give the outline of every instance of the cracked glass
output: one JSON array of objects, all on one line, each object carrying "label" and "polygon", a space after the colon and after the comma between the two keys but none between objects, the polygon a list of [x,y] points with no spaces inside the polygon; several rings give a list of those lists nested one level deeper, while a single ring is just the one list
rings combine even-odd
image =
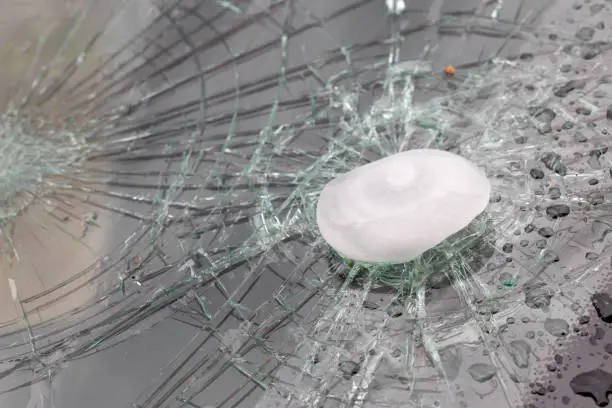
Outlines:
[{"label": "cracked glass", "polygon": [[[0,404],[27,408],[76,407],[258,407],[481,407],[602,406],[612,390],[612,341],[607,334],[612,317],[610,290],[611,246],[609,127],[612,120],[609,28],[611,2],[523,1],[278,0],[12,1],[2,5],[0,83],[3,100],[0,118],[0,246],[3,276],[0,285]],[[397,265],[366,264],[341,257],[323,240],[316,224],[316,206],[321,189],[338,175],[402,151],[425,148],[451,151],[477,164],[493,187],[488,208],[463,230],[408,263]]]}]

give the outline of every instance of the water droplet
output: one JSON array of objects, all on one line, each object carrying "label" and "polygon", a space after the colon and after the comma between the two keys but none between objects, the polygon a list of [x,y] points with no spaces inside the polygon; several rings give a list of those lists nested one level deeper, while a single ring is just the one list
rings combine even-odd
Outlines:
[{"label": "water droplet", "polygon": [[556,318],[549,318],[544,321],[544,327],[547,332],[556,337],[561,337],[566,336],[569,332],[569,326],[568,322],[562,319]]},{"label": "water droplet", "polygon": [[520,368],[524,368],[528,367],[529,363],[529,356],[531,352],[531,346],[524,340],[514,340],[509,343],[508,348],[508,353],[516,365]]},{"label": "water droplet", "polygon": [[568,216],[570,213],[570,209],[568,205],[564,204],[553,204],[555,205],[551,205],[546,208],[546,214],[553,219],[555,219]]},{"label": "water droplet", "polygon": [[575,36],[580,40],[586,42],[591,41],[595,33],[595,29],[591,27],[582,27],[576,32]]},{"label": "water droplet", "polygon": [[592,397],[599,406],[604,406],[608,405],[607,393],[612,392],[612,374],[606,371],[599,369],[581,373],[574,377],[570,382],[570,387],[575,394]]},{"label": "water droplet", "polygon": [[468,372],[473,379],[478,382],[485,382],[491,379],[495,376],[497,371],[496,367],[488,364],[481,363],[477,363],[468,367]]}]

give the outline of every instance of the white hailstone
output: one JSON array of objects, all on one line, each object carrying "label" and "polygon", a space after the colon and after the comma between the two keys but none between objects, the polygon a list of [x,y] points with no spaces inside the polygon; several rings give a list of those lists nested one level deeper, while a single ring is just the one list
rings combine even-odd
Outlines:
[{"label": "white hailstone", "polygon": [[320,195],[316,211],[317,223],[322,236],[330,246],[343,256],[351,260],[374,263],[401,263],[410,261],[465,227],[485,209],[488,204],[491,188],[488,180],[478,167],[464,158],[453,153],[431,149],[420,149],[407,151],[384,158],[357,168],[334,179],[325,186]]}]

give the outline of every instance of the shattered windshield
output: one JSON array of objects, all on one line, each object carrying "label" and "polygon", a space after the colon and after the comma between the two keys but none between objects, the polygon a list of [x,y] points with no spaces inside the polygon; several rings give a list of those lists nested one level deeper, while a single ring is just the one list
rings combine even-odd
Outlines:
[{"label": "shattered windshield", "polygon": [[[2,113],[0,117],[0,247],[3,276],[0,285],[0,406],[36,408],[292,407],[504,407],[604,406],[612,389],[610,284],[612,212],[610,205],[609,125],[612,121],[609,25],[612,3],[607,1],[293,0],[143,0],[7,1],[0,31]],[[341,175],[383,158],[418,149],[439,149],[465,158],[485,174],[492,190],[485,210],[458,232],[403,264],[361,262],[342,255],[323,239],[316,214],[322,188]],[[426,241],[427,232],[408,227],[400,234]],[[421,182],[415,202],[428,194],[428,185]],[[439,216],[452,221],[460,209]]]}]

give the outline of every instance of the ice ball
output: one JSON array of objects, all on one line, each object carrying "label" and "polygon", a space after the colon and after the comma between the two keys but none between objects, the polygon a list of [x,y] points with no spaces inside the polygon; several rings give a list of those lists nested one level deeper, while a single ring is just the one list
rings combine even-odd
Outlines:
[{"label": "ice ball", "polygon": [[488,205],[491,188],[488,179],[476,165],[461,156],[449,152],[432,149],[419,149],[402,152],[361,166],[332,180],[323,188],[317,204],[316,219],[321,234],[327,243],[341,255],[351,260],[372,263],[401,263],[408,262],[470,224]]}]

